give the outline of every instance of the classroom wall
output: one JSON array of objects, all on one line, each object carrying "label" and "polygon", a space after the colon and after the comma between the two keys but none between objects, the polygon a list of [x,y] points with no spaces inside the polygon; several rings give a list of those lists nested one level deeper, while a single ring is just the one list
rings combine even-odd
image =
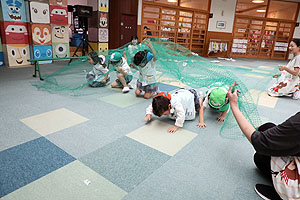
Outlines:
[{"label": "classroom wall", "polygon": [[[210,18],[209,21],[208,27],[208,31],[217,32],[221,32],[232,33],[233,28],[234,18],[235,12],[236,0],[212,0],[211,2],[211,6],[210,13],[213,13],[213,18]],[[226,23],[225,28],[217,28],[217,22],[219,21],[224,22]]]}]

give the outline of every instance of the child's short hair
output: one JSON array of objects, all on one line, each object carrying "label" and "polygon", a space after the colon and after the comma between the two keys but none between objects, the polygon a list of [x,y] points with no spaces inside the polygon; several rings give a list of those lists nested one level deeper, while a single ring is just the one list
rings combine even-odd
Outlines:
[{"label": "child's short hair", "polygon": [[141,63],[144,59],[146,55],[146,51],[144,50],[145,51],[140,51],[135,54],[134,58],[133,63],[138,66],[138,65],[142,64]]},{"label": "child's short hair", "polygon": [[105,65],[105,56],[101,55],[98,56],[98,53],[94,51],[91,52],[90,53],[89,51],[88,56],[90,56],[92,60],[93,60],[95,65],[99,63],[102,65]]},{"label": "child's short hair", "polygon": [[166,97],[162,96],[157,96],[153,98],[152,102],[153,114],[160,117],[162,114],[163,113],[169,109],[170,101],[171,100]]}]

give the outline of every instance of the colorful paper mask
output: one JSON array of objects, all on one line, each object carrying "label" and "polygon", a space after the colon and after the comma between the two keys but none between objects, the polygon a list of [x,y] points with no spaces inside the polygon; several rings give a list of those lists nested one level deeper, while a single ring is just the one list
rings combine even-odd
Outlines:
[{"label": "colorful paper mask", "polygon": [[69,41],[69,37],[68,26],[60,25],[52,25],[51,27],[52,29],[52,33],[51,31],[52,37],[52,43],[68,43]]},{"label": "colorful paper mask", "polygon": [[56,5],[63,6],[67,6],[68,4],[67,5],[67,0],[51,0],[49,1],[50,5]]},{"label": "colorful paper mask", "polygon": [[22,22],[26,22],[27,21],[25,11],[24,0],[1,0],[1,4],[3,16],[3,20],[6,21]]},{"label": "colorful paper mask", "polygon": [[68,23],[68,14],[67,7],[60,6],[50,5],[50,18],[51,24],[63,25],[67,25]]},{"label": "colorful paper mask", "polygon": [[99,36],[98,34],[99,38],[99,42],[108,42],[108,29],[101,29],[100,27],[99,32]]},{"label": "colorful paper mask", "polygon": [[99,26],[103,28],[106,28],[108,24],[107,21],[108,23],[107,16],[109,14],[105,13],[100,13],[100,19]]},{"label": "colorful paper mask", "polygon": [[10,66],[18,66],[27,65],[31,64],[26,60],[30,59],[29,46],[30,45],[24,45],[16,44],[18,45],[13,45],[7,44],[9,45],[6,45],[7,50],[8,64]]},{"label": "colorful paper mask", "polygon": [[31,21],[34,23],[50,23],[49,6],[49,5],[45,3],[35,2],[30,2],[30,11]]},{"label": "colorful paper mask", "polygon": [[106,55],[108,54],[108,43],[99,43],[99,47],[98,45],[99,49],[99,52],[101,52]]},{"label": "colorful paper mask", "polygon": [[99,10],[103,12],[108,12],[109,4],[108,0],[99,0]]},{"label": "colorful paper mask", "polygon": [[4,21],[0,24],[4,28],[2,29],[1,27],[3,39],[3,43],[8,44],[27,44],[29,43],[28,38],[27,23],[23,22],[15,22]]},{"label": "colorful paper mask", "polygon": [[51,40],[50,25],[44,24],[32,24],[32,36],[33,44],[40,45],[44,45],[51,44]]},{"label": "colorful paper mask", "polygon": [[53,50],[53,57],[56,58],[60,58],[69,57],[70,53],[69,48],[69,43],[60,43],[58,44],[54,43],[52,44]]},{"label": "colorful paper mask", "polygon": [[[33,55],[34,59],[45,58],[52,58],[52,49],[51,45],[37,45],[33,46]],[[50,60],[48,61],[39,61],[39,64],[52,63],[52,61]]]}]

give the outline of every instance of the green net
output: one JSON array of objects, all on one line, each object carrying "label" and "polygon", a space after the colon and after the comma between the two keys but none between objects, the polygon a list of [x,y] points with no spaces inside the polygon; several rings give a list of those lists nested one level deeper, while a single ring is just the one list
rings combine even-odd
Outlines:
[{"label": "green net", "polygon": [[[155,62],[158,83],[162,83],[180,86],[192,87],[199,91],[206,91],[217,83],[229,86],[236,80],[239,84],[237,87],[241,92],[239,100],[239,107],[241,111],[251,124],[256,127],[261,124],[261,119],[257,110],[257,106],[258,98],[253,98],[252,90],[256,90],[264,91],[273,76],[266,77],[258,81],[252,81],[251,78],[241,78],[245,74],[254,71],[250,68],[244,68],[233,66],[224,66],[211,63],[208,59],[201,57],[182,46],[164,39],[156,38],[150,38],[152,45],[156,52],[156,64]],[[86,75],[91,70],[93,66],[88,63],[87,59],[78,59],[80,60],[74,61],[55,72],[44,77],[44,81],[36,81],[32,84],[40,90],[44,90],[53,93],[65,94],[75,96],[80,96],[84,95],[95,94],[95,88],[89,87],[92,81],[87,82]],[[138,45],[134,46],[129,43],[117,49],[112,49],[98,53],[105,56],[111,78],[113,81],[115,74],[115,67],[109,64],[111,53],[118,52],[126,56],[128,64],[133,63],[133,57],[138,51],[147,50],[151,51],[144,41]],[[223,125],[220,131],[220,135],[227,138],[236,139],[242,138],[243,136],[235,120],[231,111],[229,111],[226,117]],[[133,80],[138,80],[138,69],[132,69],[133,75]]]}]

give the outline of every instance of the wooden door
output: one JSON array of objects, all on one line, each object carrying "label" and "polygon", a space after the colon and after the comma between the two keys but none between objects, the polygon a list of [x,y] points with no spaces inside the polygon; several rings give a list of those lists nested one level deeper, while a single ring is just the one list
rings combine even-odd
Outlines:
[{"label": "wooden door", "polygon": [[131,41],[131,37],[135,35],[137,35],[137,16],[135,15],[121,14],[120,31],[120,46],[122,46],[127,43]]}]

